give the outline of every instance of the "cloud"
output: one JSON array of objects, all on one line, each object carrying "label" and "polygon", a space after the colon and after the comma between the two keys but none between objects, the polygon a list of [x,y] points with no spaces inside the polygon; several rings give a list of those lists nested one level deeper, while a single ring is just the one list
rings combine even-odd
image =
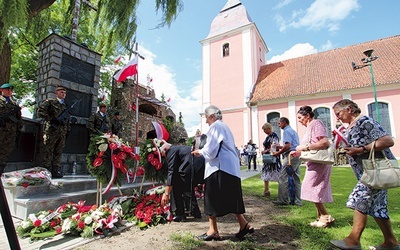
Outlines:
[{"label": "cloud", "polygon": [[303,28],[303,27],[314,30],[327,29],[331,32],[339,30],[340,26],[340,22],[349,16],[351,12],[358,11],[359,7],[358,0],[338,0],[334,1],[330,0],[315,0],[310,6],[307,10],[293,10],[291,18],[285,18],[278,14],[275,16],[275,20],[279,27],[279,30],[282,32],[289,28]]},{"label": "cloud", "polygon": [[283,7],[288,5],[292,2],[294,1],[292,0],[285,0],[276,5],[273,9],[279,9],[283,8]]},{"label": "cloud", "polygon": [[172,68],[165,64],[156,64],[155,60],[157,56],[143,46],[139,46],[139,50],[146,60],[140,60],[138,68],[139,74],[139,82],[143,84],[147,82],[147,75],[150,75],[152,79],[152,85],[155,91],[156,98],[161,100],[161,96],[164,94],[166,100],[171,99],[170,103],[172,111],[173,111],[179,120],[179,113],[181,112],[183,118],[183,122],[188,133],[189,137],[195,135],[196,130],[200,128],[200,118],[199,114],[201,111],[201,105],[202,91],[201,80],[193,83],[186,83],[185,86],[178,86],[175,78],[175,74]]},{"label": "cloud", "polygon": [[318,52],[318,50],[308,43],[300,43],[293,46],[288,50],[286,50],[283,54],[274,56],[269,60],[266,62],[271,63],[272,63],[281,61],[289,59],[303,56],[316,53]]}]

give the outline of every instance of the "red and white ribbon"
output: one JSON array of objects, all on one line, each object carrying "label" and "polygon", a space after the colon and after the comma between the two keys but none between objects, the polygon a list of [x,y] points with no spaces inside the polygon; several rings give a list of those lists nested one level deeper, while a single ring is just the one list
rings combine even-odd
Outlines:
[{"label": "red and white ribbon", "polygon": [[334,142],[335,148],[339,148],[340,143],[346,144],[344,145],[346,146],[350,144],[343,133],[344,129],[345,131],[345,127],[343,125],[336,129],[335,128],[333,132],[335,139],[334,137]]},{"label": "red and white ribbon", "polygon": [[[103,194],[107,194],[113,185],[115,181],[117,173],[116,166],[115,168],[114,163],[111,159],[112,170],[112,174],[110,180],[108,184],[102,193]],[[111,152],[111,157],[113,154],[113,150],[111,149],[110,148]]]}]

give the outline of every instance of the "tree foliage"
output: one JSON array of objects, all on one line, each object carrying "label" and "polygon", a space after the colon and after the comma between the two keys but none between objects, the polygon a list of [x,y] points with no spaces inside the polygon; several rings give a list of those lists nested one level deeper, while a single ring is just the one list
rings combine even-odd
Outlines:
[{"label": "tree foliage", "polygon": [[[60,35],[72,35],[72,21],[75,9],[75,0],[0,0],[0,65],[0,83],[11,82],[16,85],[16,92],[21,97],[33,92],[35,87],[38,54],[36,45],[51,33],[56,33]],[[84,43],[90,48],[103,55],[103,62],[110,62],[117,49],[119,54],[130,52],[136,40],[135,35],[137,28],[137,18],[136,13],[140,0],[90,0],[91,5],[96,6],[96,12],[81,0],[77,38],[77,43]],[[155,11],[161,13],[160,27],[171,24],[183,8],[182,0],[155,0]]]}]

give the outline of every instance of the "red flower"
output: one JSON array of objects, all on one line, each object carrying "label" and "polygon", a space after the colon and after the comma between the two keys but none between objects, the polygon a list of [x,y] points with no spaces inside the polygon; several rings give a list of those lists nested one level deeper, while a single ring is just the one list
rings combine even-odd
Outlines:
[{"label": "red flower", "polygon": [[79,229],[83,229],[85,225],[86,224],[82,221],[79,221],[78,226]]},{"label": "red flower", "polygon": [[42,224],[41,220],[37,220],[32,224],[36,227],[38,227]]},{"label": "red flower", "polygon": [[121,160],[125,160],[127,157],[126,153],[122,152],[120,152],[119,151],[118,156]]},{"label": "red flower", "polygon": [[123,163],[121,168],[120,168],[122,173],[125,174],[128,172],[129,166],[128,165],[124,163],[124,165]]},{"label": "red flower", "polygon": [[135,160],[139,161],[140,159],[140,155],[138,154],[130,153],[130,157],[134,160]]},{"label": "red flower", "polygon": [[145,172],[145,170],[142,166],[138,166],[140,167],[137,167],[136,174],[138,176],[143,176]]},{"label": "red flower", "polygon": [[129,153],[133,153],[134,151],[135,150],[131,147],[127,147],[129,146],[122,145],[121,147],[124,152]]},{"label": "red flower", "polygon": [[163,163],[159,162],[158,163],[155,167],[156,170],[160,170],[162,168],[162,164]]},{"label": "red flower", "polygon": [[117,154],[112,154],[111,159],[114,164],[116,164],[119,160],[120,162],[120,159]]},{"label": "red flower", "polygon": [[147,155],[147,159],[150,163],[154,158],[154,154],[151,154],[151,153]]},{"label": "red flower", "polygon": [[50,227],[55,228],[53,227],[57,226],[57,222],[55,221],[51,221],[50,223]]},{"label": "red flower", "polygon": [[25,188],[29,186],[29,183],[25,182],[20,185]]},{"label": "red flower", "polygon": [[109,145],[111,150],[114,150],[118,148],[118,145],[115,143],[110,143]]},{"label": "red flower", "polygon": [[102,165],[103,161],[104,160],[100,157],[99,157],[95,159],[93,163],[93,166],[98,167]]},{"label": "red flower", "polygon": [[62,227],[57,227],[56,230],[56,234],[60,234],[62,231]]},{"label": "red flower", "polygon": [[103,156],[105,151],[99,151],[98,155],[96,156],[101,157]]}]

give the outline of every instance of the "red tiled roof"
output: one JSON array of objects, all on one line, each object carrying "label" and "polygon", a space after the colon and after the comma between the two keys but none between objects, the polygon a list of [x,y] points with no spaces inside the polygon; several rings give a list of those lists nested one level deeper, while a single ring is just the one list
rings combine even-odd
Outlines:
[{"label": "red tiled roof", "polygon": [[361,88],[371,86],[371,75],[369,70],[369,66],[353,71],[351,63],[354,62],[358,65],[364,65],[360,58],[366,58],[363,52],[367,50],[374,49],[373,56],[380,57],[373,62],[373,71],[376,86],[400,83],[400,35],[396,36],[390,37],[337,49],[305,56],[265,65],[261,67],[250,102],[254,105],[263,101],[313,94],[324,93],[349,89]]}]

